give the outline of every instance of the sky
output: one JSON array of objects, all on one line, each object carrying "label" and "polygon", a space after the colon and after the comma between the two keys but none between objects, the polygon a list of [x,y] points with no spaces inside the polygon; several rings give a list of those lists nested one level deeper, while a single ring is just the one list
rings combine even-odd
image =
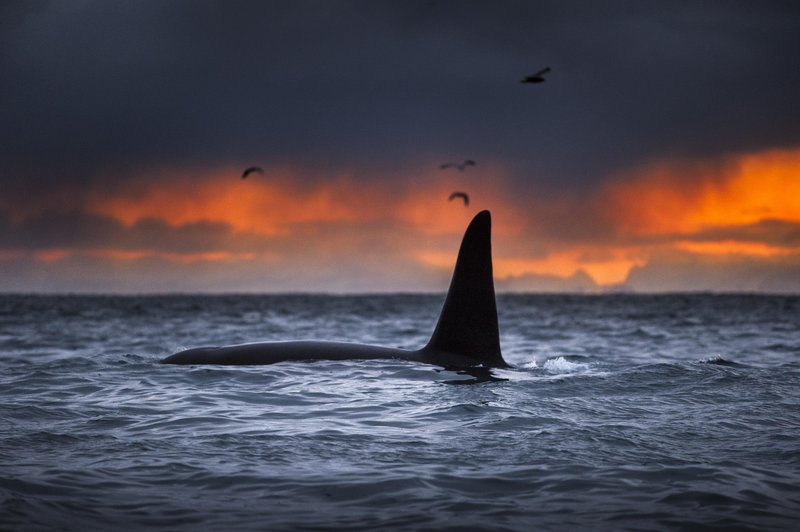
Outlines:
[{"label": "sky", "polygon": [[[284,1],[138,0],[2,0],[0,16],[0,292],[156,293],[173,292],[438,292],[446,290],[463,230],[478,210],[492,211],[495,280],[498,291],[573,292],[733,291],[800,294],[800,3],[769,1],[652,1],[290,0]],[[524,84],[522,78],[550,66],[544,83]],[[469,159],[477,163],[461,171],[439,165]],[[447,199],[456,190],[468,192],[470,205]],[[242,170],[255,164],[264,170],[241,179]]]}]

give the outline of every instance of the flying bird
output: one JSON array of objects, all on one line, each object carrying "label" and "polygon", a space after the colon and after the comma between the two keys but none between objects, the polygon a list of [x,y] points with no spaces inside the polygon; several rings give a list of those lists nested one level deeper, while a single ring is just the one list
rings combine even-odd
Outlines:
[{"label": "flying bird", "polygon": [[476,162],[473,160],[466,160],[462,163],[454,163],[450,162],[446,163],[440,165],[440,169],[456,168],[460,171],[464,171],[467,166],[475,166]]},{"label": "flying bird", "polygon": [[243,179],[247,178],[250,174],[256,172],[254,173],[264,174],[263,169],[257,166],[253,166],[245,169],[241,175],[241,179]]},{"label": "flying bird", "polygon": [[541,83],[546,81],[543,75],[551,71],[551,67],[547,67],[543,69],[532,75],[526,76],[520,83]]},{"label": "flying bird", "polygon": [[465,207],[469,205],[469,197],[467,193],[459,191],[458,191],[451,193],[448,199],[450,201],[451,201],[456,198],[460,198],[463,200],[464,204]]}]

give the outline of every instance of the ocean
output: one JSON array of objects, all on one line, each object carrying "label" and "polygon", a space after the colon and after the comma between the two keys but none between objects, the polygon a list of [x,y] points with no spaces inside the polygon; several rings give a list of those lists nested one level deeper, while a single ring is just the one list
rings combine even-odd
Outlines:
[{"label": "ocean", "polygon": [[311,339],[347,341],[413,349],[424,344],[433,330],[443,295],[350,295],[0,296],[0,530],[362,530],[796,530],[800,521],[800,297],[749,295],[619,295],[499,295],[498,305],[502,350],[512,368],[473,375],[400,360],[285,363],[238,367],[161,365],[158,360],[184,347],[272,340]]}]

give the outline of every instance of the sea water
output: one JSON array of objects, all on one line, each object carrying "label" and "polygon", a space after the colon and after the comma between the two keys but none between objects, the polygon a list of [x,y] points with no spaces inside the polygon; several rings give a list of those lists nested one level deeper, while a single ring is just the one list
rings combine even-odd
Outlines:
[{"label": "sea water", "polygon": [[415,349],[427,342],[442,303],[442,295],[63,296],[6,296],[0,299],[0,529],[18,530],[429,529],[545,530],[796,529],[800,520],[800,297],[717,295],[499,296],[498,305],[503,355],[514,367],[483,374],[458,373],[430,365],[394,360],[284,363],[245,367],[161,365],[158,360],[185,347],[267,340],[324,339]]}]

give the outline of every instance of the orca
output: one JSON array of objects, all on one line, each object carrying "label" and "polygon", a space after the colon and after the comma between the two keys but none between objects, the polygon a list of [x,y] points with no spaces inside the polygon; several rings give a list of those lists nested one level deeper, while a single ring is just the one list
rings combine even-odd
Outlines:
[{"label": "orca", "polygon": [[197,347],[176,353],[162,360],[165,364],[262,365],[288,361],[334,360],[400,359],[442,366],[447,369],[472,368],[504,368],[508,366],[501,354],[491,255],[491,214],[485,210],[475,216],[466,230],[459,251],[452,279],[437,324],[427,345],[417,350],[408,350],[343,342],[295,341],[250,343],[218,347]]}]

